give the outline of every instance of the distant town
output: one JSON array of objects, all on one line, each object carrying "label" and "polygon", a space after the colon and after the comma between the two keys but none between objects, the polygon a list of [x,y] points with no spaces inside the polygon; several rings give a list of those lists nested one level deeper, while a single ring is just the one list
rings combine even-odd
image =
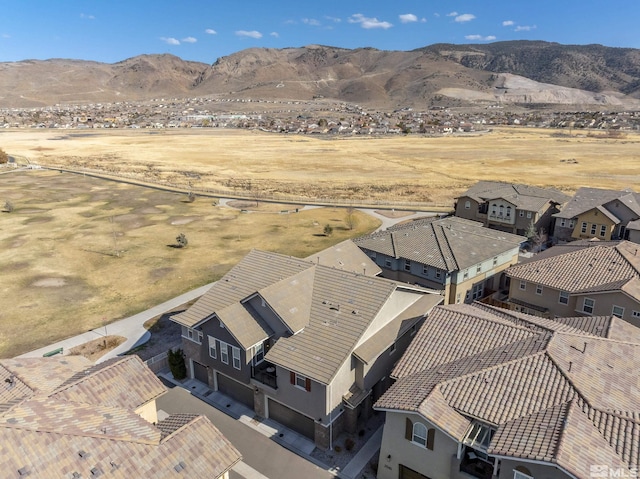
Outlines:
[{"label": "distant town", "polygon": [[110,103],[64,104],[38,108],[0,108],[0,128],[96,129],[101,128],[211,128],[256,129],[269,132],[282,133],[332,135],[396,135],[409,134],[440,135],[481,132],[496,126],[520,126],[564,129],[569,131],[590,130],[602,130],[613,132],[640,130],[640,111],[553,111],[544,109],[513,111],[498,104],[476,109],[434,106],[424,110],[406,108],[385,112],[364,108],[356,104],[325,101],[321,99],[306,101],[257,100],[242,98],[159,98],[142,101],[127,101]]}]

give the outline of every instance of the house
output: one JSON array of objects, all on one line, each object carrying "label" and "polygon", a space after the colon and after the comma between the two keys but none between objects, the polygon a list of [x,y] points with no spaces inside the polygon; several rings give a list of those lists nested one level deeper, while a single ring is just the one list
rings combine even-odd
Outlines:
[{"label": "house", "polygon": [[[386,413],[377,475],[378,479],[466,479],[470,477],[481,479],[587,479],[591,477],[633,477],[640,463],[640,331],[615,317],[599,317],[586,324],[579,318],[565,318],[555,321],[475,303],[435,307],[392,373],[396,381],[376,403],[375,408]],[[604,471],[605,476],[592,475]]]},{"label": "house", "polygon": [[470,188],[457,199],[455,206],[455,215],[462,218],[481,222],[487,227],[520,235],[525,235],[530,231],[547,234],[553,231],[553,215],[559,211],[559,207],[569,201],[570,197],[555,189],[492,181],[480,181]]},{"label": "house", "polygon": [[509,308],[526,313],[550,317],[580,316],[585,318],[593,316],[614,315],[640,328],[640,245],[626,241],[604,242],[583,240],[562,245],[557,245],[537,256],[531,261],[510,267],[506,272],[510,282],[507,304]]},{"label": "house", "polygon": [[629,189],[621,191],[583,187],[577,190],[575,194],[558,213],[554,214],[555,220],[554,236],[556,241],[571,241],[577,239],[597,238],[603,240],[620,239],[631,240],[631,234],[627,229],[631,221],[635,239],[640,239],[637,233],[637,223],[632,222],[640,220],[640,194]]},{"label": "house", "polygon": [[329,448],[336,436],[343,431],[357,432],[358,422],[368,418],[374,402],[388,386],[388,374],[430,309],[442,301],[441,297],[420,288],[376,277],[377,268],[359,249],[347,243],[306,259],[302,259],[256,250],[250,252],[186,311],[171,318],[182,326],[183,347],[188,363],[188,372],[190,376],[250,407],[261,417],[273,419],[313,440],[318,447]]},{"label": "house", "polygon": [[444,297],[444,304],[471,302],[501,287],[504,279],[500,273],[508,267],[517,263],[520,246],[527,238],[483,227],[481,223],[456,217],[418,220],[358,238],[353,241],[383,270],[382,277],[415,284],[439,291]]},{"label": "house", "polygon": [[156,399],[166,391],[165,387],[137,356],[115,358],[96,365],[77,355],[51,358],[0,359],[0,467],[4,478],[32,477],[37,478],[144,478],[206,477],[227,479],[229,470],[240,460],[240,454],[205,416],[182,414],[159,418],[155,404]]}]

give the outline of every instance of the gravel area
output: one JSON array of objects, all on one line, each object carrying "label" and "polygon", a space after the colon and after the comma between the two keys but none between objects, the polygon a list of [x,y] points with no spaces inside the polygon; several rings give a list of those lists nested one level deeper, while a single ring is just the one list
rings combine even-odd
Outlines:
[{"label": "gravel area", "polygon": [[[384,422],[384,413],[375,411],[374,414],[357,434],[352,434],[342,433],[334,442],[334,450],[323,451],[317,448],[312,452],[311,456],[322,463],[342,471],[361,448]],[[378,452],[376,452],[361,472],[355,479],[376,479],[376,475],[378,459]],[[355,444],[351,450],[347,451],[345,444],[348,439],[352,440]]]}]

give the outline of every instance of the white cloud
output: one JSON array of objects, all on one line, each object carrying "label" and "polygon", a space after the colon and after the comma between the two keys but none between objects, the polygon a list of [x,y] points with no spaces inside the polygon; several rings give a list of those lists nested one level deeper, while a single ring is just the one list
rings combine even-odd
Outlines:
[{"label": "white cloud", "polygon": [[169,45],[180,45],[180,41],[178,39],[171,37],[161,37],[160,39]]},{"label": "white cloud", "polygon": [[271,36],[275,38],[279,38],[279,36],[278,32],[274,32],[276,31],[272,32],[271,31],[270,36]]},{"label": "white cloud", "polygon": [[205,32],[206,34],[215,35],[217,34],[217,31],[213,29],[209,29],[211,28],[205,30]]},{"label": "white cloud", "polygon": [[245,37],[257,39],[262,38],[263,34],[259,32],[254,30],[252,31],[239,30],[235,32],[236,35],[241,37]]},{"label": "white cloud", "polygon": [[366,29],[379,28],[387,29],[393,26],[391,23],[384,21],[380,21],[376,18],[365,17],[363,14],[357,13],[348,18],[348,23],[359,23],[362,27]]},{"label": "white cloud", "polygon": [[476,18],[475,15],[471,14],[463,14],[455,17],[455,22],[463,23],[466,22],[470,21]]},{"label": "white cloud", "polygon": [[329,16],[325,16],[324,18],[335,23],[340,23],[342,20],[340,18]]},{"label": "white cloud", "polygon": [[515,24],[515,22],[511,20],[505,20],[507,21],[503,21],[502,24],[504,26],[511,26]]},{"label": "white cloud", "polygon": [[95,16],[94,15],[81,13],[80,16],[83,19],[95,20]]},{"label": "white cloud", "polygon": [[533,30],[537,28],[535,25],[531,26],[523,25],[517,25],[515,29],[516,32],[523,31],[529,31]]},{"label": "white cloud", "polygon": [[1,36],[1,37],[7,39],[12,37],[8,34],[7,33],[3,33]]},{"label": "white cloud", "polygon": [[197,39],[193,37],[186,37],[181,40],[181,42],[188,43],[196,43],[197,41]]},{"label": "white cloud", "polygon": [[399,20],[400,18],[401,23],[409,23],[418,21],[418,19],[416,15],[409,13],[407,14],[403,14],[399,15]]},{"label": "white cloud", "polygon": [[454,12],[451,12],[447,14],[446,15],[446,16],[451,17],[455,17],[459,15],[457,11],[452,11]]},{"label": "white cloud", "polygon": [[426,23],[427,21],[428,20],[424,17],[420,19],[421,24],[422,23]]},{"label": "white cloud", "polygon": [[305,24],[313,26],[320,26],[321,24],[318,20],[310,18],[303,18],[302,21]]},{"label": "white cloud", "polygon": [[465,39],[473,41],[491,41],[496,40],[496,36],[492,35],[484,36],[476,34],[472,35],[467,35],[466,34]]}]

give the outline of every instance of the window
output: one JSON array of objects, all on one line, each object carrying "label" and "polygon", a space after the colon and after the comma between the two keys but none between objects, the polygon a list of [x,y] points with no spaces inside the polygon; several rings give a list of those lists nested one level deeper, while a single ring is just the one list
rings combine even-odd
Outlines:
[{"label": "window", "polygon": [[483,283],[479,283],[479,284],[474,285],[472,289],[471,299],[474,301],[481,298],[482,296],[484,291],[484,287]]},{"label": "window", "polygon": [[522,280],[520,280],[519,287],[520,290],[526,290],[526,282]]},{"label": "window", "polygon": [[291,384],[298,388],[303,389],[310,392],[311,384],[310,379],[294,372],[290,372],[290,380]]},{"label": "window", "polygon": [[569,226],[570,228],[574,228],[575,224],[575,220],[571,219],[569,222]]},{"label": "window", "polygon": [[470,209],[470,201],[466,200],[468,201],[465,201],[464,208],[466,209]]},{"label": "window", "polygon": [[569,293],[565,291],[560,291],[559,296],[559,300],[557,301],[561,304],[567,305],[569,301]]},{"label": "window", "polygon": [[232,346],[233,367],[236,369],[240,370],[241,369],[241,365],[240,352],[239,348],[237,347]]},{"label": "window", "polygon": [[390,259],[385,259],[385,267],[391,268],[392,264]]},{"label": "window", "polygon": [[229,364],[228,345],[220,340],[220,357],[223,364]]},{"label": "window", "polygon": [[478,450],[486,452],[487,449],[495,432],[496,431],[487,425],[474,421],[470,427],[463,441],[464,444]]},{"label": "window", "polygon": [[510,218],[511,214],[511,206],[507,206],[506,213],[506,217],[509,218]]},{"label": "window", "polygon": [[492,204],[492,215],[494,215],[495,217],[496,213],[496,204],[494,204],[496,203]]},{"label": "window", "polygon": [[497,266],[498,262],[498,256],[497,256],[493,258],[493,266]]},{"label": "window", "polygon": [[410,271],[411,269],[411,261],[407,259],[405,259],[404,262],[404,270],[406,271]]},{"label": "window", "polygon": [[257,365],[264,361],[264,345],[265,344],[261,343],[254,347],[254,365]]},{"label": "window", "polygon": [[435,430],[436,429],[432,428],[427,429],[425,425],[419,422],[414,423],[408,418],[406,418],[405,434],[405,438],[415,444],[430,450],[434,450]]},{"label": "window", "polygon": [[464,270],[463,275],[463,280],[465,280],[469,278],[469,272],[468,270]]},{"label": "window", "polygon": [[435,277],[438,279],[440,279],[442,274],[442,271],[440,269],[436,268],[435,271]]},{"label": "window", "polygon": [[482,270],[482,265],[480,264],[478,264],[476,268],[476,274],[480,274]]},{"label": "window", "polygon": [[524,211],[522,210],[519,211],[519,216],[522,217],[524,217]]},{"label": "window", "polygon": [[514,479],[534,479],[530,472],[525,468],[521,466],[519,466],[519,467],[513,470],[514,474]]},{"label": "window", "polygon": [[184,337],[190,340],[199,344],[201,344],[203,336],[203,332],[202,331],[198,331],[191,328],[183,328],[183,337]]},{"label": "window", "polygon": [[587,229],[587,224],[586,222],[582,222],[581,229],[581,233],[586,233]]},{"label": "window", "polygon": [[593,314],[595,304],[595,300],[594,300],[590,298],[584,298],[583,305],[583,312],[589,314]]},{"label": "window", "polygon": [[605,237],[606,235],[606,229],[607,231],[606,225],[601,225],[600,234],[601,237]]},{"label": "window", "polygon": [[622,318],[624,314],[624,307],[613,305],[612,311],[612,315],[614,315],[620,318]]},{"label": "window", "polygon": [[591,224],[591,228],[590,233],[591,235],[595,235],[596,233],[597,225],[595,224]]},{"label": "window", "polygon": [[560,225],[561,227],[565,227],[566,225],[566,221],[563,217],[560,221]]},{"label": "window", "polygon": [[532,218],[532,213],[531,211],[527,211],[527,218],[530,219]]},{"label": "window", "polygon": [[211,358],[216,359],[217,359],[216,339],[210,336],[208,336],[209,350],[209,354]]},{"label": "window", "polygon": [[428,267],[427,265],[423,265],[423,273],[424,275],[428,275]]},{"label": "window", "polygon": [[542,295],[543,290],[543,286],[538,284],[536,286],[536,294],[538,295]]},{"label": "window", "polygon": [[632,317],[635,318],[640,318],[640,311],[634,310],[632,312]]}]

